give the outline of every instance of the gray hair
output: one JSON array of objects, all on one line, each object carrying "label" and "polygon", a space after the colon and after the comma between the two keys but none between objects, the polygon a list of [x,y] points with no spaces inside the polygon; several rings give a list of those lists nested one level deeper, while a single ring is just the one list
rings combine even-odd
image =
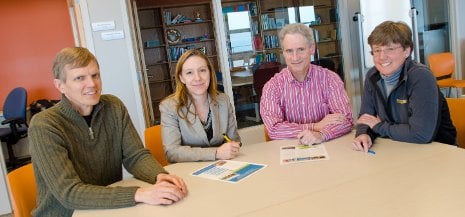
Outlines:
[{"label": "gray hair", "polygon": [[279,38],[281,46],[282,46],[284,38],[287,34],[300,34],[306,38],[308,46],[309,45],[310,46],[314,44],[314,39],[313,30],[309,27],[301,23],[295,23],[293,24],[289,24],[284,27],[279,33]]}]

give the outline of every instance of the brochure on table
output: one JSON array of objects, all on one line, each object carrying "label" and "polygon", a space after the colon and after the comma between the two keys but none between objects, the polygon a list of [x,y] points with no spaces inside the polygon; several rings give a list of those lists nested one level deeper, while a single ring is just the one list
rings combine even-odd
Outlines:
[{"label": "brochure on table", "polygon": [[191,175],[209,179],[223,181],[231,183],[236,183],[243,180],[258,171],[266,167],[266,165],[253,163],[236,161],[226,160],[220,160],[200,169],[192,173]]},{"label": "brochure on table", "polygon": [[286,164],[304,162],[310,161],[327,160],[330,158],[323,143],[318,145],[296,145],[282,146],[280,149],[280,164]]}]

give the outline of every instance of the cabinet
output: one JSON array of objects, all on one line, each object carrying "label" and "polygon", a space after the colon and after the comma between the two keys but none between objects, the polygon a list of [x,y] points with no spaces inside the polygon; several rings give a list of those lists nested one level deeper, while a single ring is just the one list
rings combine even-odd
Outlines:
[{"label": "cabinet", "polygon": [[207,56],[217,70],[219,66],[215,41],[215,33],[211,2],[197,2],[197,3],[163,6],[146,6],[138,8],[139,31],[143,46],[143,57],[145,64],[146,73],[148,85],[147,89],[154,112],[153,116],[154,124],[159,124],[160,117],[159,108],[159,104],[162,99],[174,92],[175,88],[175,70],[177,61],[182,54],[189,49],[201,49]]}]

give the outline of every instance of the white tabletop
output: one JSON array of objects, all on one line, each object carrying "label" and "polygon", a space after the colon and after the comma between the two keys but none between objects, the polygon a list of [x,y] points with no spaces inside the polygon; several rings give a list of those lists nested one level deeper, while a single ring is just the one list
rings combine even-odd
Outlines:
[{"label": "white tabletop", "polygon": [[[414,144],[397,142],[386,139],[377,139],[374,147],[375,155],[353,151],[350,146],[354,134],[349,135],[324,143],[329,155],[329,160],[283,165],[279,164],[279,146],[298,143],[292,140],[245,145],[241,150],[241,155],[234,160],[265,164],[269,166],[244,180],[234,184],[204,179],[189,175],[194,171],[205,166],[211,162],[182,163],[169,165],[165,168],[172,173],[182,177],[188,185],[189,195],[182,202],[169,206],[153,206],[142,204],[128,208],[108,210],[77,210],[73,216],[240,216],[308,216],[314,214],[318,216],[465,216],[465,206],[460,204],[465,194],[465,150],[438,143],[426,144]],[[119,185],[147,184],[132,179],[117,183]]]}]

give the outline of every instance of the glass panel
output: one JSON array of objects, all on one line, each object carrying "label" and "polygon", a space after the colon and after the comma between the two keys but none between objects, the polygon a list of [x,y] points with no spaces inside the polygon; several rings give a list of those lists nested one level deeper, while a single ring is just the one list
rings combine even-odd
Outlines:
[{"label": "glass panel", "polygon": [[418,11],[417,22],[419,38],[420,58],[420,62],[427,64],[427,56],[433,53],[447,52],[450,51],[449,18],[448,8],[449,8],[449,0],[414,0],[413,5]]},{"label": "glass panel", "polygon": [[239,128],[253,125],[262,124],[258,108],[261,90],[261,85],[254,84],[254,75],[257,70],[267,70],[276,72],[285,67],[285,63],[278,37],[279,32],[286,24],[295,23],[303,23],[310,26],[315,30],[316,48],[315,57],[311,59],[316,64],[323,64],[334,71],[342,70],[342,62],[339,42],[336,0],[260,0],[250,1],[222,0],[223,17],[225,24],[231,80],[238,124]]}]

